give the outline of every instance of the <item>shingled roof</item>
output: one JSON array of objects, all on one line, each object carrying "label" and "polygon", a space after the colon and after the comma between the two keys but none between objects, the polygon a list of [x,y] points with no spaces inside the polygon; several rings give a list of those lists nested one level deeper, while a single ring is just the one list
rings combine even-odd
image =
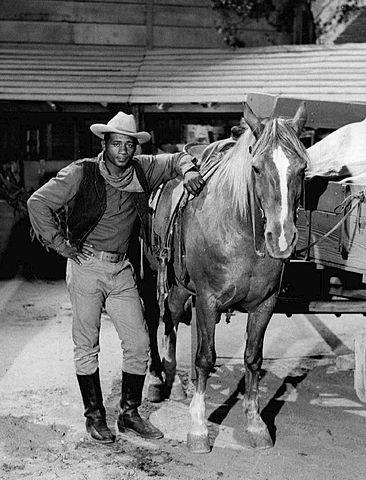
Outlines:
[{"label": "shingled roof", "polygon": [[13,100],[32,100],[68,102],[127,102],[130,97],[131,91],[144,56],[144,49],[111,46],[105,47],[73,45],[56,45],[34,44],[30,45],[8,44],[0,44],[0,99]]},{"label": "shingled roof", "polygon": [[247,92],[266,93],[308,99],[334,101],[366,102],[366,44],[284,46],[240,49],[235,51],[211,50],[154,50],[147,53],[133,87],[130,102],[135,103],[167,102],[174,103],[199,102],[241,102]]},{"label": "shingled roof", "polygon": [[31,100],[85,102],[130,102],[139,104],[209,102],[230,103],[243,101],[247,93],[254,92],[323,101],[366,102],[366,44],[283,46],[239,49],[234,51],[211,49],[164,49],[145,51],[141,49],[111,46],[37,45],[27,46],[16,44],[0,44],[0,99],[13,100]]}]

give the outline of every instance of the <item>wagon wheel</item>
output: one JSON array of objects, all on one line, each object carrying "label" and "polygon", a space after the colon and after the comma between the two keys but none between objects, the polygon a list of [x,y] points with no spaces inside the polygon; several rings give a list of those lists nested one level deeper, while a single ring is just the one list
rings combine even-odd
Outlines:
[{"label": "wagon wheel", "polygon": [[358,397],[361,401],[366,403],[366,334],[359,334],[355,339],[355,361],[354,382],[354,386],[356,393]]}]

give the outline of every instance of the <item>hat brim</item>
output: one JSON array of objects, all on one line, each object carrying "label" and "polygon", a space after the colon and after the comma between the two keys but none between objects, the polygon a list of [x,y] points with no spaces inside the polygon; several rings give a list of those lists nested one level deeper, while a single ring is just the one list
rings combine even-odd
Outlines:
[{"label": "hat brim", "polygon": [[103,140],[105,133],[116,133],[130,136],[136,138],[140,144],[146,143],[146,142],[150,141],[151,137],[149,133],[144,131],[140,132],[134,132],[119,130],[104,124],[94,124],[90,126],[90,130],[97,136]]}]

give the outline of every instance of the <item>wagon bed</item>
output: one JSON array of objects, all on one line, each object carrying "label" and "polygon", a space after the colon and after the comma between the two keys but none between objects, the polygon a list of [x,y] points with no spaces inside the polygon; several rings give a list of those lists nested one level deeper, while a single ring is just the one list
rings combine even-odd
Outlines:
[{"label": "wagon bed", "polygon": [[[310,312],[317,313],[366,313],[366,203],[365,199],[366,185],[356,184],[343,184],[318,178],[306,182],[303,206],[300,210],[297,225],[299,232],[299,238],[294,256],[285,267],[280,299],[275,311],[289,314]],[[332,230],[332,234],[326,236]]]}]

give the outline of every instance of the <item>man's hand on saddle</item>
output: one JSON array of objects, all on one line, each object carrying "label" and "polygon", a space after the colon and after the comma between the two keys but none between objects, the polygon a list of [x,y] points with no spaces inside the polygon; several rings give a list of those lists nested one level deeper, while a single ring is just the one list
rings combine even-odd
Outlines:
[{"label": "man's hand on saddle", "polygon": [[190,170],[185,173],[183,183],[184,186],[190,195],[191,194],[197,196],[203,188],[205,184],[205,181],[199,172],[195,170]]},{"label": "man's hand on saddle", "polygon": [[72,260],[79,265],[81,265],[81,259],[86,260],[90,259],[89,258],[94,256],[93,247],[92,245],[84,243],[81,252],[77,250],[77,248],[73,246],[69,245],[66,245],[64,249],[62,250],[61,255]]}]

